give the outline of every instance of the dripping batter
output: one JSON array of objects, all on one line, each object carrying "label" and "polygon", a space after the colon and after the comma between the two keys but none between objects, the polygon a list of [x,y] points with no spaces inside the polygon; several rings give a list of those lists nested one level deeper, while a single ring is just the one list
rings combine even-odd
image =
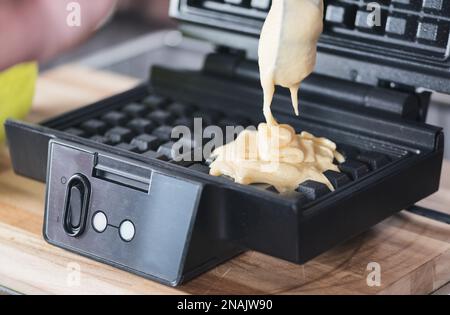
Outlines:
[{"label": "dripping batter", "polygon": [[333,191],[332,185],[323,174],[326,170],[339,171],[333,161],[343,162],[344,158],[336,151],[336,145],[328,139],[315,137],[305,132],[297,135],[291,126],[277,123],[270,110],[276,84],[290,90],[294,112],[298,116],[298,90],[302,81],[312,72],[316,61],[317,42],[323,29],[323,0],[274,0],[263,27],[261,34],[259,46],[259,60],[261,83],[264,93],[264,101],[263,110],[266,122],[259,125],[257,131],[246,130],[239,135],[236,140],[215,150],[213,154],[215,160],[210,166],[210,174],[216,176],[225,175],[231,177],[237,182],[242,184],[265,183],[273,185],[279,192],[294,191],[301,183],[307,180],[312,180],[326,184]]}]

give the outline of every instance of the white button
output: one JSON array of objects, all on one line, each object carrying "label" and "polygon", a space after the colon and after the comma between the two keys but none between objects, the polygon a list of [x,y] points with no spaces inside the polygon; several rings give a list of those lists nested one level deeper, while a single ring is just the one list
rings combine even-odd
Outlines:
[{"label": "white button", "polygon": [[253,8],[262,9],[260,10],[265,10],[269,9],[270,4],[270,0],[252,0],[251,5]]},{"label": "white button", "polygon": [[226,3],[230,3],[233,4],[238,5],[242,3],[242,0],[225,0]]},{"label": "white button", "polygon": [[133,223],[131,221],[127,220],[122,222],[119,228],[119,232],[121,237],[123,240],[128,242],[132,240],[134,238],[135,234],[135,227]]},{"label": "white button", "polygon": [[94,216],[92,222],[93,226],[95,230],[96,231],[100,233],[104,232],[106,230],[108,223],[106,215],[102,212],[97,212]]}]

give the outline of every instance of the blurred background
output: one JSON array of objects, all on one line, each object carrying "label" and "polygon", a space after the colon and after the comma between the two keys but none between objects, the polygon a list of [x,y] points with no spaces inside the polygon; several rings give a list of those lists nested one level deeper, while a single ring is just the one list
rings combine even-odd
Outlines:
[{"label": "blurred background", "polygon": [[107,70],[145,80],[149,75],[149,70],[152,64],[161,64],[173,67],[179,67],[200,68],[205,55],[213,49],[210,45],[193,40],[183,39],[180,33],[176,31],[176,23],[168,17],[169,5],[169,0],[120,0],[115,14],[98,32],[94,33],[90,39],[74,49],[40,66],[40,71],[46,71],[63,64],[75,63],[99,69]]},{"label": "blurred background", "polygon": [[[178,68],[200,69],[205,55],[214,48],[209,44],[190,39],[183,38],[180,33],[176,31],[176,23],[168,17],[169,0],[121,0],[117,11],[108,23],[83,44],[75,49],[41,66],[41,71],[45,71],[62,64],[71,63],[77,63],[94,68],[111,71],[144,80],[148,78],[151,65],[158,64]],[[428,114],[428,123],[443,127],[448,136],[450,133],[450,96],[435,94]],[[450,158],[450,136],[446,142],[446,158]]]}]

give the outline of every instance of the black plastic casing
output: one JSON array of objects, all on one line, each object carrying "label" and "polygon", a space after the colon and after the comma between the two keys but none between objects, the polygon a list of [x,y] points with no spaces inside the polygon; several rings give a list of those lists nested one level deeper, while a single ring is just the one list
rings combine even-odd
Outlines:
[{"label": "black plastic casing", "polygon": [[[115,266],[165,284],[175,286],[242,252],[243,247],[218,233],[226,211],[221,205],[215,205],[211,195],[213,191],[204,180],[189,176],[181,176],[148,163],[140,162],[79,144],[55,139],[49,142],[49,155],[46,206],[43,232],[45,240],[52,244]],[[60,220],[65,220],[65,195],[68,187],[64,182],[68,177],[83,178],[92,188],[87,211],[83,214],[83,231],[77,235],[69,234]],[[131,240],[124,240],[119,232],[120,226],[126,220],[132,221],[136,231]],[[99,211],[107,216],[107,228],[103,231],[95,230],[94,217]],[[100,175],[99,170],[108,171],[115,179]]]}]

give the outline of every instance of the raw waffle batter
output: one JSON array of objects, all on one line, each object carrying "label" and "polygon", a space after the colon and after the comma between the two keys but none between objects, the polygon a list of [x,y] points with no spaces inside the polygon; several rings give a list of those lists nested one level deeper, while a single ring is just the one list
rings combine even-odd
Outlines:
[{"label": "raw waffle batter", "polygon": [[290,89],[294,111],[298,116],[298,90],[302,81],[312,72],[316,61],[317,42],[323,29],[323,0],[274,0],[271,7],[261,33],[259,48],[259,60],[261,83],[264,93],[264,104],[263,109],[266,122],[259,125],[257,131],[251,130],[246,130],[240,134],[236,140],[215,150],[213,155],[216,159],[210,166],[210,174],[216,176],[225,175],[233,178],[237,182],[242,184],[265,183],[272,185],[280,192],[293,191],[303,182],[307,180],[312,180],[326,184],[333,191],[332,185],[322,173],[327,170],[339,171],[333,160],[343,162],[344,158],[336,151],[336,145],[328,139],[315,137],[307,132],[296,134],[294,129],[288,125],[278,124],[271,112],[271,106],[276,84]]}]

